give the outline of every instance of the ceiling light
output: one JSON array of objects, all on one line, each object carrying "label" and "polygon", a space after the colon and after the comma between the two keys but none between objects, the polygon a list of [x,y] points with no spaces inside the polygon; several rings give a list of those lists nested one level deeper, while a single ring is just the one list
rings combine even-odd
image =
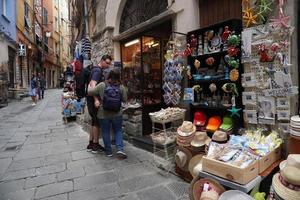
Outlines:
[{"label": "ceiling light", "polygon": [[125,43],[125,47],[127,47],[137,43],[139,43],[139,39],[134,39],[136,40],[133,40],[129,42]]}]

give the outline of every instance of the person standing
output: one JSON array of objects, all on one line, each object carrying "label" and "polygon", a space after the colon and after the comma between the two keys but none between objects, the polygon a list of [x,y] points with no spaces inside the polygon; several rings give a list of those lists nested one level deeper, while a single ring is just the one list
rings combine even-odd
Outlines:
[{"label": "person standing", "polygon": [[31,80],[30,79],[29,95],[31,96],[32,102],[32,106],[35,106],[37,102],[37,79],[34,73],[32,73]]},{"label": "person standing", "polygon": [[[87,96],[86,99],[88,111],[92,119],[92,125],[90,133],[89,143],[87,147],[87,151],[92,151],[92,153],[97,153],[104,150],[104,149],[99,143],[99,133],[100,129],[99,126],[99,122],[97,116],[98,109],[100,105],[100,101],[98,96]],[[111,64],[112,58],[108,55],[103,55],[97,66],[92,68],[90,74],[91,72],[90,77],[91,77],[88,85],[89,88],[95,88],[97,84],[101,83],[100,82],[105,80],[104,75],[104,73],[105,69],[109,68]]]},{"label": "person standing", "polygon": [[102,137],[105,147],[105,151],[108,158],[113,156],[112,152],[110,132],[111,127],[113,128],[113,132],[115,136],[115,142],[117,153],[116,151],[117,158],[121,159],[125,159],[128,157],[124,151],[123,137],[122,126],[123,117],[122,116],[121,103],[127,101],[127,92],[125,88],[121,83],[120,70],[115,68],[110,71],[108,76],[108,80],[99,84],[93,88],[89,87],[88,94],[91,95],[99,95],[102,102],[101,106],[99,108],[97,115],[99,119],[100,124],[102,132]]},{"label": "person standing", "polygon": [[64,75],[62,72],[59,79],[60,83],[60,88],[63,88],[64,87],[65,79]]},{"label": "person standing", "polygon": [[39,89],[40,92],[39,97],[43,99],[44,97],[44,93],[46,85],[46,81],[43,72],[41,76],[40,76],[39,80],[40,84],[39,82],[40,90]]}]

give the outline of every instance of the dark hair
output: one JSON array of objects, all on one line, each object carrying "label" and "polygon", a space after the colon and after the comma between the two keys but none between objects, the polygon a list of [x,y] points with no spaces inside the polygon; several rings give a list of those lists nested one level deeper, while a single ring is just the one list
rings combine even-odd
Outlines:
[{"label": "dark hair", "polygon": [[111,61],[112,61],[112,57],[110,55],[106,54],[102,56],[101,60],[105,60],[104,61],[108,59]]},{"label": "dark hair", "polygon": [[121,81],[121,77],[120,70],[116,68],[114,68],[109,72],[108,79],[109,81],[113,83],[120,83]]}]

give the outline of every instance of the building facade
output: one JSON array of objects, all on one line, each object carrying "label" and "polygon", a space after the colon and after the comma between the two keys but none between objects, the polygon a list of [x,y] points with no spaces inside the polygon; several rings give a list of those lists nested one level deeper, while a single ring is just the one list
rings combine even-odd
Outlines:
[{"label": "building facade", "polygon": [[8,96],[8,88],[15,88],[19,87],[20,81],[19,70],[16,66],[16,56],[17,52],[16,43],[16,0],[2,0],[0,6],[0,46],[1,50],[0,61],[0,74],[1,72],[0,79],[0,103],[6,101]]}]

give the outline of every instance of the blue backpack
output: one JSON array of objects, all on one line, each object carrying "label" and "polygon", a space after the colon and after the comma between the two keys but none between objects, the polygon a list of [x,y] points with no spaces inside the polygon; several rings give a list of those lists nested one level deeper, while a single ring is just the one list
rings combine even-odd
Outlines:
[{"label": "blue backpack", "polygon": [[103,109],[105,110],[112,111],[116,111],[114,112],[120,111],[121,107],[122,98],[122,94],[120,89],[120,85],[119,84],[117,85],[106,83],[105,84],[106,86],[104,91],[103,102]]}]

